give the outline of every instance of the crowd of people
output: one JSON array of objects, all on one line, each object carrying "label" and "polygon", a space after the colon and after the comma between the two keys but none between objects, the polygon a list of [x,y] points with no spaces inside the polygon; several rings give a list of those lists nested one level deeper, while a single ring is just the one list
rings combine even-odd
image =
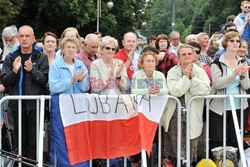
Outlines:
[{"label": "crowd of people", "polygon": [[[87,93],[93,93],[103,95],[118,95],[131,93],[145,95],[169,95],[176,96],[185,109],[189,99],[194,96],[214,94],[221,95],[239,94],[243,95],[249,93],[250,83],[249,76],[250,66],[250,58],[248,54],[248,45],[250,33],[250,15],[250,1],[242,1],[241,6],[242,12],[237,16],[230,15],[222,30],[210,36],[204,32],[186,35],[184,44],[180,42],[181,32],[173,31],[169,36],[165,34],[151,35],[148,39],[148,44],[141,51],[137,49],[138,45],[137,35],[133,32],[124,33],[121,50],[116,39],[108,35],[103,37],[99,32],[87,34],[85,38],[80,37],[77,29],[73,27],[66,28],[59,39],[53,32],[46,32],[40,41],[35,39],[33,28],[28,25],[21,26],[18,30],[14,25],[6,27],[2,32],[3,47],[0,52],[2,62],[0,91],[10,95],[49,95]],[[169,100],[166,106],[160,123],[164,128],[163,137],[163,162],[175,162],[177,154],[177,105],[175,101]],[[36,159],[36,106],[34,101],[25,99],[22,103],[22,155],[32,159]],[[200,159],[205,157],[205,149],[203,131],[203,118],[204,100],[196,99],[191,106],[191,123],[190,127],[191,149],[191,162],[196,163]],[[209,104],[210,114],[209,124],[210,132],[210,148],[222,146],[224,103],[223,99],[212,99]],[[228,100],[226,100],[227,124],[227,144],[238,148],[232,116],[232,108]],[[17,102],[10,99],[8,108],[13,122],[16,146],[18,123]],[[234,99],[239,123],[240,121],[240,110],[243,106],[245,113],[244,118],[248,120],[248,103],[245,99],[242,107],[239,99]],[[181,156],[185,157],[186,114],[182,113],[182,147]],[[132,166],[139,166],[141,158],[136,155],[131,157]],[[250,125],[246,125],[246,130],[250,130]]]}]

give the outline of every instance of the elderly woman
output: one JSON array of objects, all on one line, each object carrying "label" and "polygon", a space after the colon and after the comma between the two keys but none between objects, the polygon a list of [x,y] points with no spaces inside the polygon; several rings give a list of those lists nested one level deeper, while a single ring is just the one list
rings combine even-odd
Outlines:
[{"label": "elderly woman", "polygon": [[[100,44],[100,50],[101,58],[98,59],[92,62],[90,68],[90,76],[89,80],[91,88],[91,92],[94,93],[102,95],[116,95],[125,94],[128,89],[127,82],[128,79],[127,76],[126,68],[124,68],[124,64],[121,60],[115,59],[113,57],[118,47],[118,42],[115,38],[108,36],[104,36]],[[112,166],[117,163],[122,163],[122,161],[119,157],[115,159],[111,159],[111,166]],[[94,160],[94,164],[105,164],[106,161],[101,159],[96,159],[98,160]]]},{"label": "elderly woman", "polygon": [[88,73],[88,71],[84,64],[81,61],[74,58],[80,46],[79,42],[76,38],[70,37],[65,37],[61,42],[61,47],[63,55],[61,56],[57,59],[53,61],[50,67],[49,74],[49,86],[51,94],[73,94],[86,92],[88,90],[87,85],[87,81],[86,76]]},{"label": "elderly woman", "polygon": [[[147,51],[141,54],[139,58],[139,64],[140,70],[134,73],[132,79],[133,77],[132,86],[132,93],[134,94],[147,95],[151,94],[158,95],[166,95],[168,94],[168,90],[166,85],[166,81],[165,77],[163,73],[155,70],[157,63],[158,65],[157,54],[151,51]],[[144,81],[142,85],[141,83],[142,79]]]},{"label": "elderly woman", "polygon": [[[64,94],[75,94],[87,92],[88,89],[86,76],[88,73],[88,71],[84,64],[79,60],[74,58],[80,46],[79,40],[73,37],[65,37],[61,42],[61,47],[62,55],[52,62],[50,66],[49,75],[49,86],[51,95]],[[58,113],[53,110],[51,112],[50,135],[50,146],[51,152],[55,151],[60,152],[59,148],[57,148],[57,142],[65,138],[62,124],[60,124],[61,120],[61,117],[58,118]],[[66,143],[60,143],[60,147],[62,150],[66,150]],[[54,155],[50,154],[50,162],[52,166],[54,162]],[[58,163],[63,163],[57,166],[69,166],[69,164],[63,164],[68,161],[64,162],[56,162]],[[62,153],[61,155],[64,159],[68,159],[67,154]],[[83,164],[84,167],[89,165],[88,161],[85,161]],[[52,108],[56,105],[52,103]],[[52,99],[53,101],[53,96]]]},{"label": "elderly woman", "polygon": [[[177,51],[177,55],[179,62],[179,64],[173,67],[168,73],[167,81],[167,85],[171,95],[175,96],[181,101],[182,107],[186,108],[187,103],[192,96],[203,95],[208,95],[210,92],[210,81],[205,71],[200,67],[196,64],[192,62],[192,58],[194,54],[194,49],[192,46],[184,44],[185,45],[181,45]],[[164,139],[164,153],[167,159],[176,159],[177,153],[177,127],[181,125],[177,125],[177,106],[176,101],[170,100],[164,113],[162,119],[162,123],[165,129],[166,133]],[[196,162],[198,154],[198,148],[203,149],[199,143],[202,139],[203,119],[203,110],[204,100],[194,100],[191,105],[190,117],[191,125],[190,129],[191,149],[190,151],[191,155],[191,162]],[[182,116],[182,143],[181,154],[184,158],[186,153],[185,147],[186,143],[186,121],[184,113]]]},{"label": "elderly woman", "polygon": [[89,79],[91,87],[91,91],[92,93],[108,95],[117,95],[125,93],[128,89],[127,82],[128,78],[127,77],[127,73],[123,63],[121,60],[115,59],[113,57],[116,52],[118,46],[118,42],[115,38],[108,36],[104,36],[100,44],[101,58],[100,58],[96,60],[91,63],[90,72],[90,77]]},{"label": "elderly woman", "polygon": [[[241,35],[237,32],[229,32],[223,37],[222,44],[225,49],[225,51],[220,58],[215,59],[211,67],[212,78],[213,82],[212,92],[217,95],[242,95],[246,94],[246,90],[250,88],[249,73],[249,68],[246,61],[242,61],[243,59],[237,55],[237,52],[241,46]],[[224,100],[215,98],[211,100],[210,105],[210,121],[211,121],[209,129],[210,129],[210,146],[211,148],[223,145],[223,115],[225,111],[224,104]],[[227,123],[226,130],[226,144],[234,147],[238,147],[232,115],[232,108],[230,104],[229,99],[226,99],[226,119]],[[241,106],[241,101],[237,97],[234,101],[237,115],[239,123],[240,124],[240,108],[246,109],[248,105],[247,103],[247,99],[243,99],[243,106]]]},{"label": "elderly woman", "polygon": [[[133,94],[146,95],[167,95],[168,91],[165,77],[163,73],[159,71],[156,71],[155,69],[158,63],[157,54],[158,53],[155,53],[153,49],[148,48],[147,50],[140,55],[138,62],[140,69],[140,70],[134,73],[132,79],[132,84],[131,88]],[[140,154],[138,154],[132,157],[133,165],[134,166],[139,166],[138,160],[139,162],[140,160]],[[155,135],[154,143],[155,143],[159,140],[157,140],[158,135]],[[156,167],[158,165],[153,162]],[[158,144],[154,144],[153,147],[154,147]],[[150,165],[152,162],[149,162],[149,167]],[[150,156],[155,156],[154,154]]]}]

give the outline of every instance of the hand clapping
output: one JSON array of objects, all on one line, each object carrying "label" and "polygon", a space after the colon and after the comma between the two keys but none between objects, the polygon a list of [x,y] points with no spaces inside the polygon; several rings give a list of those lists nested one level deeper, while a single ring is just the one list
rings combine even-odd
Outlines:
[{"label": "hand clapping", "polygon": [[21,66],[21,57],[19,56],[14,60],[13,65],[13,70],[15,73],[19,73],[18,72]]},{"label": "hand clapping", "polygon": [[85,77],[86,76],[83,70],[81,70],[79,71],[73,75],[72,79],[71,77],[71,82],[74,83],[77,81],[81,82],[81,80],[82,82]]},{"label": "hand clapping", "polygon": [[124,67],[124,64],[123,63],[119,65],[117,70],[116,75],[117,78],[121,77],[121,73]]},{"label": "hand clapping", "polygon": [[236,78],[237,75],[240,75],[244,77],[247,75],[247,71],[248,72],[250,67],[248,66],[246,62],[242,63],[236,66],[235,71],[234,69],[233,74]]},{"label": "hand clapping", "polygon": [[30,58],[26,61],[25,61],[24,65],[24,69],[28,72],[30,72],[32,70],[33,66]]}]

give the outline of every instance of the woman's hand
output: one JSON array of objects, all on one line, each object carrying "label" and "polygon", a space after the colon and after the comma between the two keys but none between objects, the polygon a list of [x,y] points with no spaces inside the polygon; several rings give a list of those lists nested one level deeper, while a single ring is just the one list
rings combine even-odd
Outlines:
[{"label": "woman's hand", "polygon": [[82,73],[81,72],[78,78],[79,83],[80,82],[83,81],[86,75],[83,70],[82,71],[81,69]]},{"label": "woman's hand", "polygon": [[149,92],[151,94],[158,94],[160,91],[159,87],[155,82],[154,85],[150,87]]},{"label": "woman's hand", "polygon": [[[245,71],[247,65],[246,62],[242,63],[236,66],[235,70],[233,72],[234,77],[236,77],[238,75],[243,75],[241,74],[246,72]],[[244,75],[246,75],[245,73]]]},{"label": "woman's hand", "polygon": [[84,70],[81,70],[79,71],[73,75],[73,77],[71,79],[72,84],[76,82],[77,80],[81,82],[85,77],[85,75],[83,71]]},{"label": "woman's hand", "polygon": [[240,74],[242,77],[246,77],[247,73],[249,72],[250,66],[248,66],[246,62],[242,63],[244,64],[241,70]]},{"label": "woman's hand", "polygon": [[122,64],[119,64],[118,67],[116,74],[116,78],[120,78],[121,77],[121,73],[124,67],[124,66],[123,62]]}]

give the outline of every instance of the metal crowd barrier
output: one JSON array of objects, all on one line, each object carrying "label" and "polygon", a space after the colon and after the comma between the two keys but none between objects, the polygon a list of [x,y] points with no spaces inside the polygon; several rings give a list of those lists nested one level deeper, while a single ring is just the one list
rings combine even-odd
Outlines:
[{"label": "metal crowd barrier", "polygon": [[[243,100],[241,99],[245,99],[250,98],[250,95],[208,95],[206,96],[195,96],[191,98],[188,102],[187,109],[187,119],[186,124],[187,130],[186,128],[187,133],[186,140],[186,166],[189,167],[191,162],[190,161],[190,128],[189,130],[190,124],[190,112],[191,104],[194,100],[199,99],[205,99],[206,109],[206,131],[205,129],[206,135],[206,167],[208,167],[209,149],[209,104],[210,100],[215,98],[224,99],[224,111],[226,111],[226,99],[229,99],[231,104],[232,112],[233,119],[236,132],[236,135],[239,148],[240,155],[243,167],[247,167],[243,147],[244,127],[243,125],[244,121],[244,117]],[[225,167],[226,165],[226,136],[226,112],[224,112],[223,117],[223,130],[224,128],[223,135],[223,166]],[[236,113],[234,101],[234,98],[240,98],[241,100],[241,124],[239,129],[239,125]]]},{"label": "metal crowd barrier", "polygon": [[[44,121],[45,101],[46,99],[50,99],[52,97],[48,96],[43,95],[39,96],[7,96],[3,97],[0,101],[0,107],[2,107],[3,102],[7,100],[18,100],[18,156],[21,156],[22,154],[22,137],[21,139],[22,134],[22,130],[21,123],[22,119],[21,115],[22,109],[22,100],[36,100],[36,112],[41,114],[36,114],[36,125],[37,129],[36,140],[37,138],[36,151],[36,159],[37,165],[38,167],[42,167],[43,165],[43,137]],[[2,139],[0,136],[0,146],[0,150],[2,150]],[[0,157],[0,164],[2,164],[2,157]],[[23,165],[20,163],[18,163],[18,166],[20,167]],[[0,131],[0,135],[2,137],[1,130]],[[2,125],[0,125],[1,129],[2,127]],[[19,159],[21,158],[17,158],[17,160]]]},{"label": "metal crowd barrier", "polygon": [[[42,95],[40,96],[7,96],[3,97],[0,101],[0,108],[5,100],[18,100],[18,156],[22,155],[22,141],[21,134],[22,136],[21,118],[22,106],[21,104],[22,100],[36,100],[37,109],[37,113],[41,113],[37,115],[36,121],[37,123],[37,154],[36,163],[38,164],[33,166],[43,167],[43,136],[44,122],[45,100],[50,99],[51,99],[51,96],[48,96]],[[168,98],[176,101],[178,109],[178,114],[177,112],[178,118],[177,120],[178,124],[178,128],[177,149],[177,167],[181,166],[181,159],[183,159],[183,157],[181,157],[181,117],[182,107],[180,102],[178,98],[173,96],[167,95]],[[161,131],[162,126],[159,126],[158,131],[158,167],[162,167],[162,161],[161,157],[162,151],[161,142],[162,144]],[[146,154],[145,150],[143,150],[141,156],[142,154],[142,163],[143,167],[147,166],[146,158]],[[127,159],[125,156],[124,161],[124,166],[126,167],[127,165]],[[0,151],[2,148],[2,138],[0,137]],[[111,160],[107,160],[107,166],[109,166]],[[0,157],[0,164],[2,164],[2,157]],[[18,163],[18,166],[20,167],[23,165],[20,163]],[[90,167],[92,167],[92,161],[90,161]],[[0,135],[1,137],[1,132],[0,130]]]}]

